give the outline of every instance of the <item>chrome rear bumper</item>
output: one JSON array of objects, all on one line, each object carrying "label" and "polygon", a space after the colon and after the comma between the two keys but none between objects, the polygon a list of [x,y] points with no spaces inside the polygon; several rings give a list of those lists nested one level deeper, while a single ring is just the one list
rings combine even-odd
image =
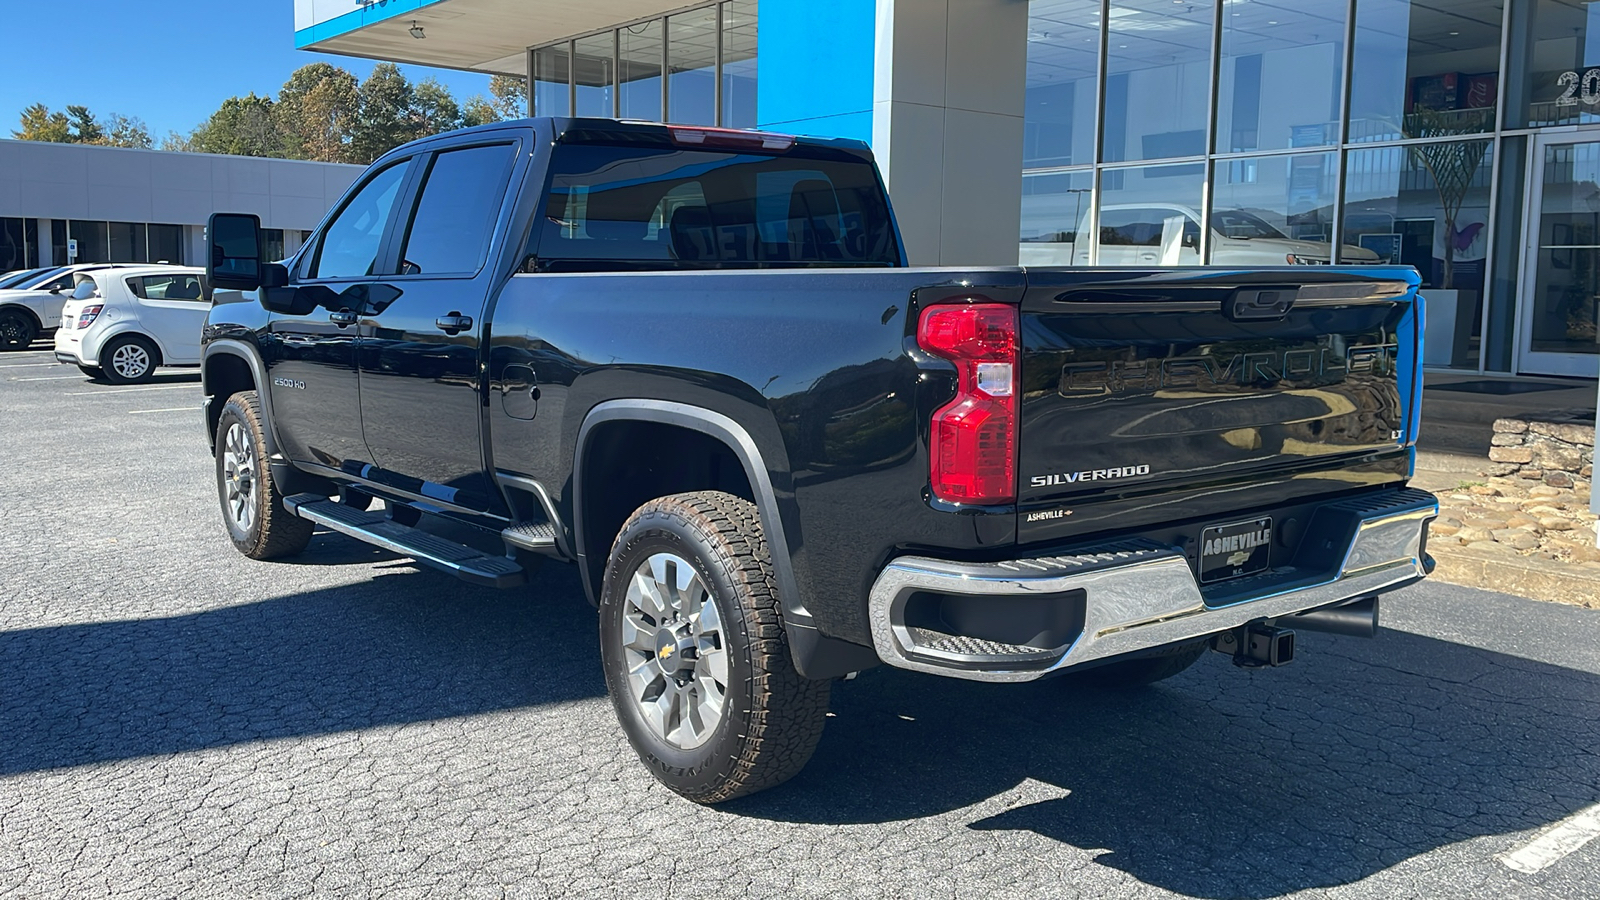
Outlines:
[{"label": "chrome rear bumper", "polygon": [[[1427,492],[1406,489],[1331,503],[1318,509],[1294,564],[1244,579],[1201,588],[1182,550],[1138,539],[1067,555],[991,563],[964,563],[921,557],[898,557],[879,574],[870,593],[869,610],[875,649],[883,662],[907,669],[983,681],[1026,681],[1089,662],[1202,637],[1261,619],[1273,619],[1391,590],[1423,578],[1431,568],[1424,553],[1427,523],[1438,515],[1437,501]],[[1061,604],[1082,626],[1053,646],[1064,635],[1057,629],[1054,638],[1011,643],[980,634],[952,632],[907,622],[908,602],[979,596],[1003,605],[1008,599],[1039,605]]]}]

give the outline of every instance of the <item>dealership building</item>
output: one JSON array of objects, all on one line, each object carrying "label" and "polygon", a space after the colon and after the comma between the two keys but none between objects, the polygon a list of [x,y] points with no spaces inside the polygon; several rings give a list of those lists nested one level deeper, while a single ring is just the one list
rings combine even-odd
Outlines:
[{"label": "dealership building", "polygon": [[675,0],[295,0],[297,47],[365,57],[528,77],[533,114],[614,116],[869,140],[883,168],[911,258],[921,264],[1294,265],[1401,262],[1420,270],[1431,306],[1426,361],[1434,367],[1500,373],[1597,377],[1600,367],[1600,2],[1545,0],[732,0],[696,4]]},{"label": "dealership building", "polygon": [[212,211],[250,212],[261,216],[269,254],[279,259],[294,251],[361,171],[361,166],[250,157],[117,148],[46,142],[0,140],[0,271],[81,262],[164,262],[199,265],[204,261],[204,229]]}]

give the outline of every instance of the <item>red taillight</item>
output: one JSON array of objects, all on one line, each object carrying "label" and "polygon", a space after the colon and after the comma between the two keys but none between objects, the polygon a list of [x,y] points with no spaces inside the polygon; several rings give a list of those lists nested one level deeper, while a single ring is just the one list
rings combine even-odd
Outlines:
[{"label": "red taillight", "polygon": [[933,496],[945,501],[974,504],[1006,503],[1015,500],[1015,459],[1017,423],[1016,382],[1018,347],[1018,314],[1015,308],[1000,304],[935,305],[924,310],[919,323],[918,344],[926,351],[954,362],[958,371],[957,396],[933,414],[930,441],[930,479]]},{"label": "red taillight", "polygon": [[79,313],[77,321],[76,328],[80,330],[89,326],[101,312],[103,308],[103,304],[97,304],[84,307]]}]

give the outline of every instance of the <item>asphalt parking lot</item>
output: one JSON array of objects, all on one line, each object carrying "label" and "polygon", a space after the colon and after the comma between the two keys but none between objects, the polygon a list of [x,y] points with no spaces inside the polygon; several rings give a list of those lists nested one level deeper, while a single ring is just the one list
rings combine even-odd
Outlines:
[{"label": "asphalt parking lot", "polygon": [[1242,672],[1215,656],[1165,684],[1135,694],[1088,694],[1067,681],[1008,687],[955,682],[880,667],[836,688],[830,725],[812,765],[790,785],[713,810],[694,806],[660,787],[636,761],[614,721],[599,672],[594,618],[569,567],[546,566],[532,588],[505,594],[471,587],[338,536],[323,534],[294,562],[257,564],[233,552],[219,520],[194,375],[167,369],[156,384],[130,388],[91,383],[40,350],[0,355],[0,896],[677,897],[1379,897],[1600,898],[1600,840],[1563,854],[1525,850],[1548,830],[1582,836],[1583,811],[1600,800],[1600,612],[1429,583],[1384,600],[1385,632],[1376,641],[1304,634],[1297,663],[1278,671]]}]

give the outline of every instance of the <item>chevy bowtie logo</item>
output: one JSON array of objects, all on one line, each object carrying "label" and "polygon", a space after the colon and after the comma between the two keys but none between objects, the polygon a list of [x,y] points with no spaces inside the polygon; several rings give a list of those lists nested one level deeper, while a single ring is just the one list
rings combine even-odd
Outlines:
[{"label": "chevy bowtie logo", "polygon": [[671,656],[674,650],[673,645],[669,645],[662,648],[658,653],[659,658],[664,660]]}]

